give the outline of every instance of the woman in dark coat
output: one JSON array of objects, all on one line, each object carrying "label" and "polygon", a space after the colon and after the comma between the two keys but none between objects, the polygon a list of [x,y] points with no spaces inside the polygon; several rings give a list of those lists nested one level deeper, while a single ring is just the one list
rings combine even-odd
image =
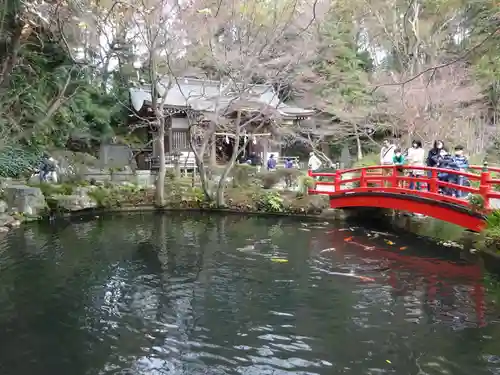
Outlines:
[{"label": "woman in dark coat", "polygon": [[[444,143],[442,140],[435,140],[434,143],[433,148],[429,150],[429,152],[426,161],[426,165],[429,167],[438,167],[441,157],[441,150],[445,150]],[[432,172],[427,170],[427,174],[429,178],[432,177]],[[428,185],[426,189],[430,190],[430,185]]]},{"label": "woman in dark coat", "polygon": [[437,167],[440,157],[440,150],[445,149],[444,144],[444,142],[440,140],[436,140],[434,143],[433,148],[429,150],[428,157],[427,155],[426,165],[430,167]]}]

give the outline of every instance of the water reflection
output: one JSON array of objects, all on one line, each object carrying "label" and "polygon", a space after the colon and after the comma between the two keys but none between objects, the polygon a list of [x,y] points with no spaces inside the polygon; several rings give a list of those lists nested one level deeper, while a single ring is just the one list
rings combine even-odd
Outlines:
[{"label": "water reflection", "polygon": [[497,325],[495,307],[487,302],[480,269],[422,240],[396,237],[359,228],[336,228],[327,224],[299,223],[289,220],[231,217],[145,215],[109,218],[59,226],[35,226],[9,234],[0,247],[0,372],[7,375],[70,373],[75,374],[409,374],[487,374],[500,372],[495,349]]}]

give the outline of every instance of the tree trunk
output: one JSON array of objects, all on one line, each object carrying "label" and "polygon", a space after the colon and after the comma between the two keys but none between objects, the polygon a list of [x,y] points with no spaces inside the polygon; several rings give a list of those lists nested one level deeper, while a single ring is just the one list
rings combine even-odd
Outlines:
[{"label": "tree trunk", "polygon": [[[231,157],[231,158],[228,163],[222,174],[218,183],[216,194],[216,206],[219,207],[224,207],[225,205],[225,195],[224,197],[226,184],[225,182],[236,161],[236,157]],[[233,149],[233,154],[234,156],[235,152]],[[238,155],[238,152],[236,152],[236,155]],[[239,136],[238,139],[239,141]]]},{"label": "tree trunk", "polygon": [[165,197],[164,199],[165,191],[165,179],[166,171],[165,148],[165,123],[164,118],[160,118],[162,119],[158,119],[159,125],[158,139],[157,141],[159,157],[159,169],[156,181],[155,192],[155,205],[158,207],[165,207]]},{"label": "tree trunk", "polygon": [[22,14],[20,1],[15,0],[10,2],[11,3],[7,10],[6,14],[2,15],[5,17],[4,21],[6,28],[1,30],[2,33],[11,37],[9,38],[5,38],[5,42],[0,43],[0,59],[1,63],[0,74],[0,88],[7,88],[10,82],[11,74],[18,61],[20,49],[21,49],[21,41],[24,23],[21,19]]},{"label": "tree trunk", "polygon": [[354,130],[356,139],[357,151],[357,159],[358,161],[362,159],[363,157],[362,146],[358,131],[357,124],[354,124]]},{"label": "tree trunk", "polygon": [[219,180],[216,193],[216,203],[217,207],[225,207],[225,189],[226,185],[225,181],[236,162],[238,156],[241,151],[239,144],[240,140],[241,113],[242,112],[238,111],[237,116],[235,123],[235,132],[234,141],[235,143],[231,157]]},{"label": "tree trunk", "polygon": [[198,162],[198,167],[200,179],[201,186],[206,200],[210,202],[211,201],[213,200],[213,196],[208,184],[209,184],[210,180],[207,176],[205,165],[203,161],[202,160],[199,164]]},{"label": "tree trunk", "polygon": [[190,148],[194,154],[198,170],[200,176],[200,180],[201,186],[205,196],[205,199],[209,202],[213,200],[213,196],[209,185],[210,180],[207,176],[207,171],[206,166],[204,161],[204,157],[209,141],[214,134],[216,129],[215,124],[211,123],[209,128],[202,141],[198,151],[197,146],[193,138],[192,128],[195,124],[190,124],[188,131],[189,142]]}]

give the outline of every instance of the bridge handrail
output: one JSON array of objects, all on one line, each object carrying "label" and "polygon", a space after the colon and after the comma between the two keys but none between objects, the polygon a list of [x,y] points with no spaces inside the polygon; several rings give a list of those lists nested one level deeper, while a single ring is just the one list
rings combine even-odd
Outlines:
[{"label": "bridge handrail", "polygon": [[[450,173],[454,174],[463,175],[472,179],[479,179],[479,175],[477,174],[466,171],[451,170],[451,169],[433,167],[423,166],[401,165],[402,166],[386,165],[377,165],[373,166],[368,166],[337,170],[344,174],[359,172],[362,170],[370,171],[374,171],[383,169],[387,169],[391,170],[395,168],[400,168],[408,170],[433,171],[437,171],[437,173]],[[333,177],[339,174],[336,172],[316,172],[312,171],[312,175],[320,177]],[[469,169],[482,171],[483,167],[479,168],[479,166],[471,166]],[[498,171],[500,174],[500,168],[495,168],[494,172]],[[489,167],[487,171],[492,172]]]},{"label": "bridge handrail", "polygon": [[[363,191],[372,191],[404,193],[410,192],[433,199],[447,201],[461,205],[468,205],[468,202],[462,199],[439,194],[442,187],[472,194],[479,195],[483,198],[485,211],[489,209],[489,199],[494,198],[500,198],[500,193],[493,189],[494,185],[500,185],[500,179],[494,179],[486,165],[482,167],[480,174],[457,170],[423,166],[401,165],[376,165],[339,170],[335,172],[319,172],[307,171],[310,177],[331,177],[334,181],[316,181],[316,185],[329,185],[335,187],[333,192],[320,191],[315,188],[309,189],[310,194],[327,194],[332,195],[358,192]],[[439,173],[446,173],[450,175],[463,176],[466,180],[479,182],[479,187],[465,186],[451,182],[439,180]],[[409,182],[426,183],[429,188],[427,192],[411,190],[403,185]],[[409,172],[416,171],[423,171],[422,175],[404,175],[405,171]],[[355,187],[345,188],[341,186],[352,183],[360,183]],[[386,170],[390,172],[374,174],[368,172]],[[381,183],[382,187],[367,185],[375,182]],[[352,175],[348,179],[343,178],[348,174]],[[474,170],[478,170],[477,166],[473,166]]]},{"label": "bridge handrail", "polygon": [[[468,169],[471,170],[478,171],[480,172],[484,170],[485,166],[483,165],[470,165]],[[487,169],[491,174],[491,172],[500,174],[500,167],[493,167],[488,165],[487,168]]]}]

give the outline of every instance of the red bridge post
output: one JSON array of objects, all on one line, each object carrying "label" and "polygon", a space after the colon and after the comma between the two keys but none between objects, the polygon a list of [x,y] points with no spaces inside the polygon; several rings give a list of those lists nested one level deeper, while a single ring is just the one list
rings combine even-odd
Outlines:
[{"label": "red bridge post", "polygon": [[334,188],[335,192],[337,192],[341,190],[341,181],[342,177],[341,172],[337,167],[335,174],[334,181]]},{"label": "red bridge post", "polygon": [[365,188],[367,187],[366,174],[366,170],[364,167],[362,170],[361,168],[360,179],[360,188]]},{"label": "red bridge post", "polygon": [[431,172],[431,179],[429,183],[430,188],[429,190],[430,192],[437,193],[439,189],[438,186],[438,173],[434,168]]},{"label": "red bridge post", "polygon": [[488,170],[488,166],[487,161],[484,161],[483,168],[481,174],[480,184],[479,189],[479,194],[482,196],[484,204],[484,209],[489,209],[489,192],[491,188],[491,181],[490,183],[491,177],[490,173]]}]

